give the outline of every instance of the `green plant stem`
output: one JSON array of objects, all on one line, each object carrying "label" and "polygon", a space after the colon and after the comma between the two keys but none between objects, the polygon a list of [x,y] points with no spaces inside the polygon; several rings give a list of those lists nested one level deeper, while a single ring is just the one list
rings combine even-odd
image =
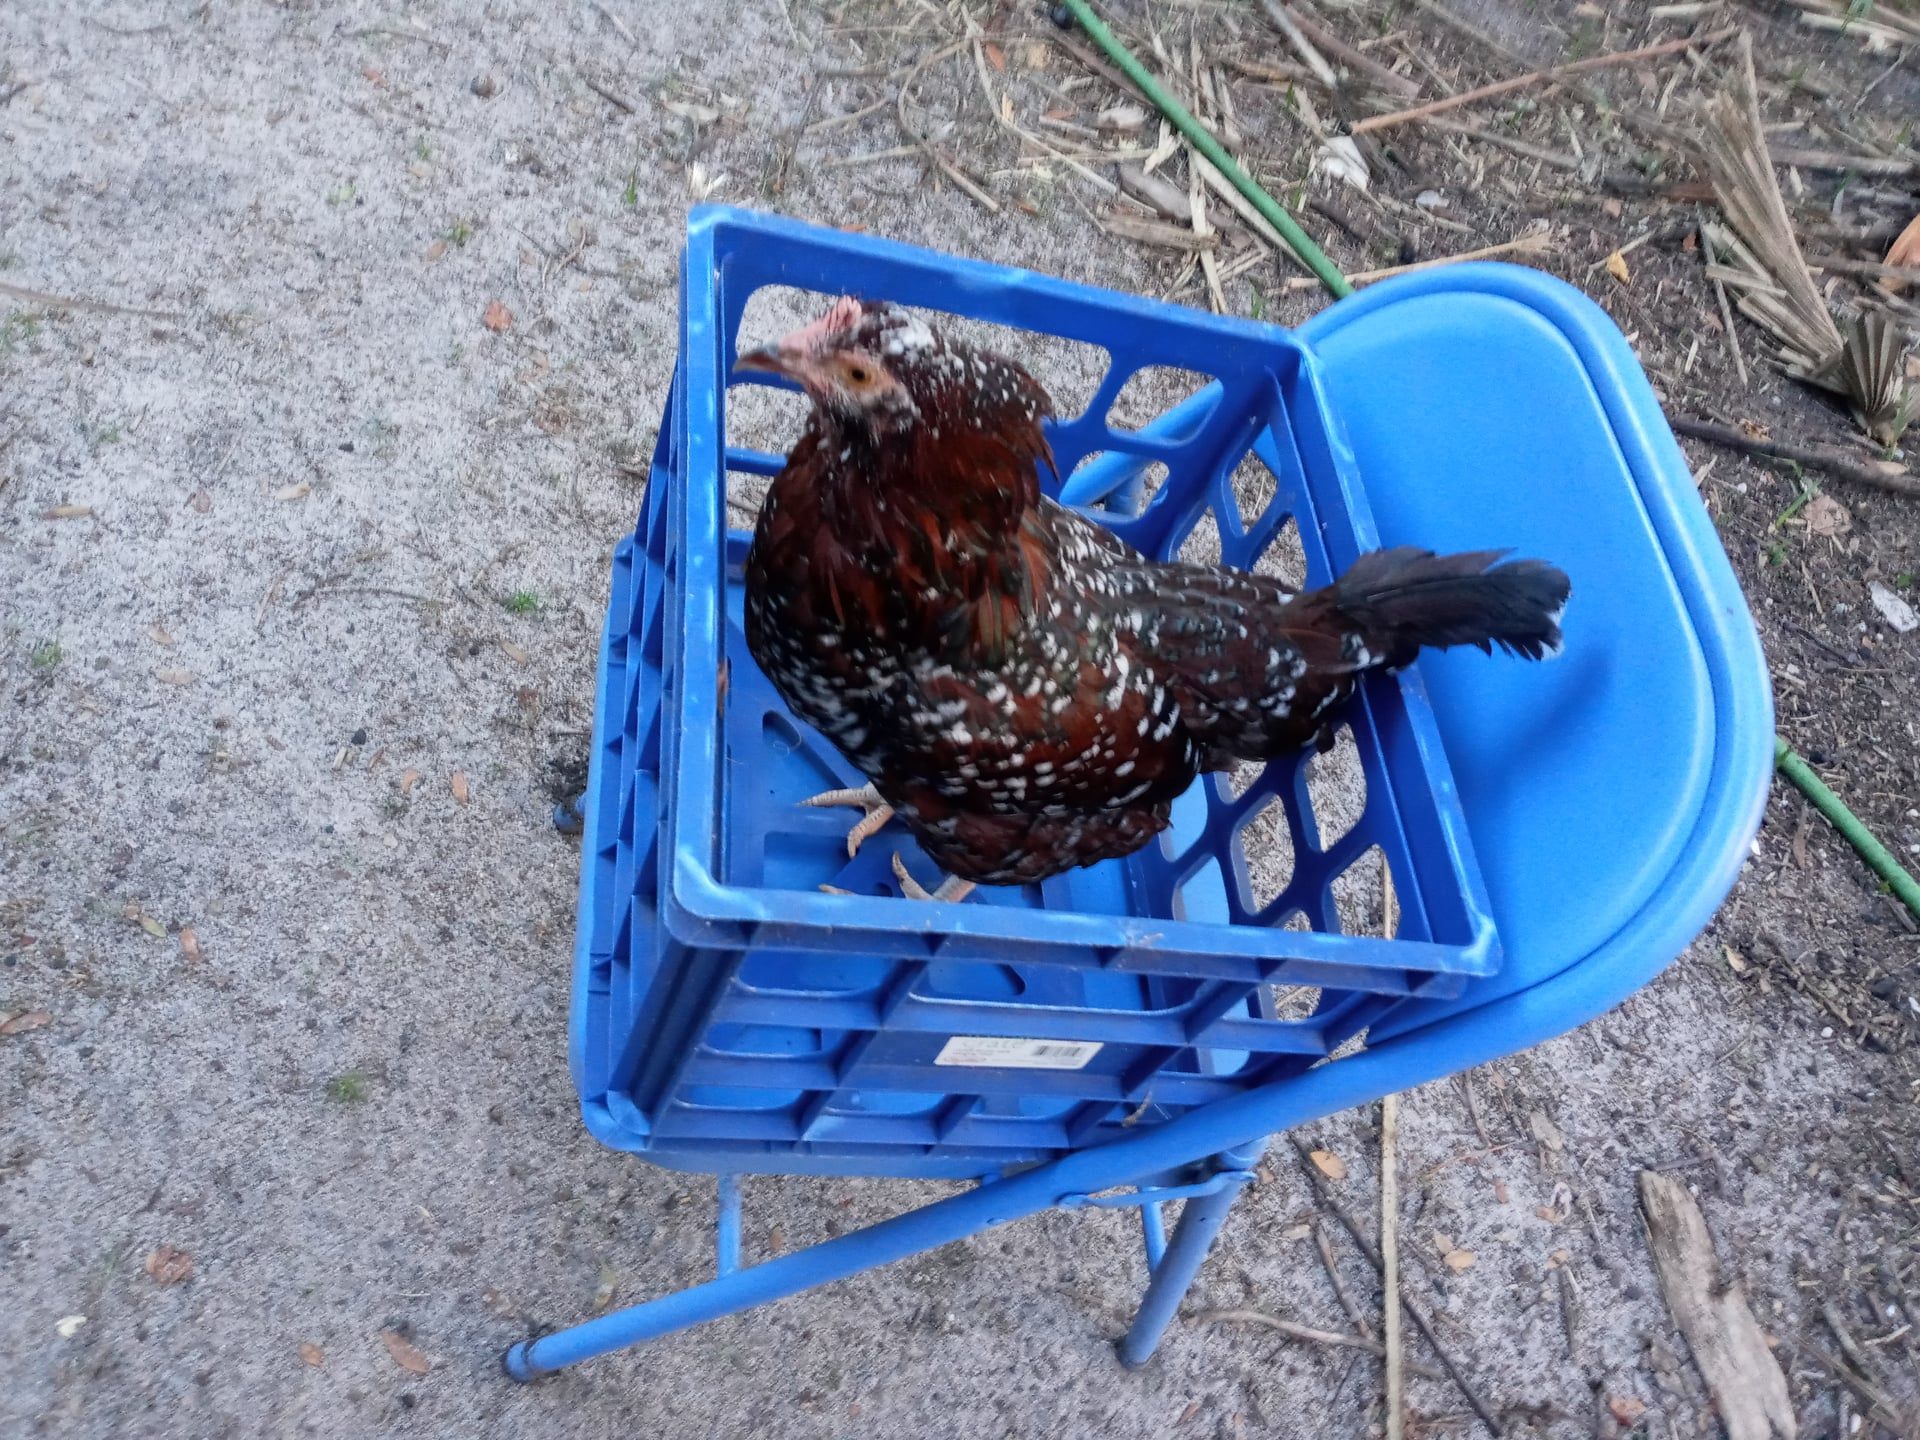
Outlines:
[{"label": "green plant stem", "polygon": [[1212,133],[1187,111],[1107,28],[1085,0],[1063,0],[1084,32],[1181,133],[1247,200],[1291,246],[1300,259],[1337,299],[1354,293],[1352,285],[1279,203],[1243,170]]},{"label": "green plant stem", "polygon": [[1776,766],[1856,850],[1887,887],[1916,917],[1920,917],[1920,881],[1902,867],[1896,858],[1825,784],[1784,739],[1776,737]]}]

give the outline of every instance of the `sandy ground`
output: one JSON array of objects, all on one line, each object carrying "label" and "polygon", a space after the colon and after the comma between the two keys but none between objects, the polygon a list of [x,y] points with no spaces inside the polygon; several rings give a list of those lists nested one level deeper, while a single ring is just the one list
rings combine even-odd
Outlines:
[{"label": "sandy ground", "polygon": [[[1130,1217],[1051,1215],[523,1390],[499,1376],[498,1351],[529,1331],[703,1278],[711,1263],[711,1185],[600,1150],[580,1129],[563,1058],[576,851],[547,821],[583,755],[607,556],[637,506],[628,462],[647,453],[673,357],[673,262],[691,190],[761,204],[809,65],[860,63],[809,14],[735,0],[699,6],[617,0],[631,43],[591,4],[13,4],[0,21],[0,282],[128,308],[74,312],[0,296],[0,1010],[49,1018],[0,1039],[0,1434],[67,1437],[444,1436],[1365,1436],[1379,1427],[1376,1363],[1237,1326],[1178,1325],[1152,1368],[1124,1374],[1108,1349],[1144,1277]],[[1643,996],[1587,1030],[1473,1077],[1483,1135],[1455,1083],[1411,1095],[1402,1124],[1410,1265],[1450,1344],[1515,1430],[1589,1436],[1607,1399],[1644,1401],[1660,1436],[1713,1433],[1702,1390],[1656,1293],[1631,1194],[1637,1166],[1672,1165],[1693,1180],[1763,1319],[1796,1357],[1814,1294],[1859,1303],[1888,1229],[1912,1239],[1908,1069],[1836,1033],[1819,1010],[1766,977],[1749,937],[1765,930],[1833,965],[1912,971],[1914,953],[1844,852],[1816,830],[1811,867],[1783,867],[1796,802],[1778,798],[1762,858],[1719,928]],[[902,168],[827,170],[802,159],[776,203],[789,212],[1124,288],[1149,284],[1138,251],[1094,244],[1071,206],[1012,222]],[[1304,1226],[1318,1212],[1284,1146],[1230,1222],[1193,1307],[1246,1306],[1345,1328]],[[880,1217],[927,1193],[900,1183],[750,1183],[748,1246],[764,1254]],[[1339,1116],[1309,1137],[1347,1160],[1344,1203],[1373,1213],[1373,1114]],[[1791,1367],[1809,1433],[1829,1433],[1838,1391],[1797,1357]],[[1414,1410],[1442,1434],[1467,1428],[1454,1389],[1414,1380]],[[1868,930],[1823,942],[1812,908],[1829,893]],[[1882,1348],[1888,1383],[1912,1395],[1911,1340]],[[688,99],[732,116],[696,148]],[[1478,1258],[1459,1274],[1440,1263],[1436,1234]],[[169,1278],[158,1247],[190,1253],[191,1277]],[[1363,1305],[1375,1287],[1334,1236]],[[1851,1310],[1866,1337],[1897,1322]]]}]

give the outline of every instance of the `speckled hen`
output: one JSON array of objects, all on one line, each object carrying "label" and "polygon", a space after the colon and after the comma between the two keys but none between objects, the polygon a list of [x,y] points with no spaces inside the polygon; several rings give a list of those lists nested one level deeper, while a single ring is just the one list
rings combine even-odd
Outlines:
[{"label": "speckled hen", "polygon": [[[747,635],[752,654],[792,709],[834,742],[873,783],[814,801],[865,807],[849,851],[896,814],[950,878],[933,898],[956,899],[974,884],[1019,884],[1136,850],[1168,824],[1171,802],[1202,771],[1273,757],[1322,740],[1364,671],[1406,666],[1423,646],[1496,645],[1533,659],[1557,651],[1568,580],[1555,567],[1490,551],[1440,556],[1408,547],[1368,553],[1331,587],[1297,595],[1275,580],[1227,568],[1156,563],[1041,491],[1053,461],[1042,423],[1053,412],[1046,391],[1014,361],[950,340],[904,309],[840,299],[820,321],[739,360],[741,367],[791,376],[813,401],[807,427],[765,500],[747,563]],[[895,857],[907,894],[925,894]]]}]

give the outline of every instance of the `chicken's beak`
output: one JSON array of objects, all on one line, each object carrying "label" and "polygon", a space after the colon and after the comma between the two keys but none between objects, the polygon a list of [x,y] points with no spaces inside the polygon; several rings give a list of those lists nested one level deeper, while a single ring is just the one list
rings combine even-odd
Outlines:
[{"label": "chicken's beak", "polygon": [[736,371],[768,373],[797,379],[801,356],[780,346],[766,346],[738,355],[736,362]]}]

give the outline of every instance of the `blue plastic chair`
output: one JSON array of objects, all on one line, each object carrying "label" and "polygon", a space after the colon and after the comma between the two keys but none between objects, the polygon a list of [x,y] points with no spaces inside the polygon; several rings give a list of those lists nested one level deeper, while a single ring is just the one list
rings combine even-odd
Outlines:
[{"label": "blue plastic chair", "polygon": [[[1650,980],[1702,930],[1736,879],[1759,823],[1772,769],[1772,712],[1765,667],[1742,595],[1651,389],[1622,337],[1600,309],[1560,281],[1528,269],[1465,264],[1386,282],[1332,307],[1300,330],[1365,485],[1381,543],[1465,549],[1500,540],[1565,565],[1575,581],[1564,657],[1550,666],[1491,666],[1475,654],[1426,656],[1420,664],[1504,953],[1498,973],[1470,979],[1453,998],[1405,999],[1370,1029],[1364,1049],[1029,1168],[981,1177],[978,1187],[861,1230],[741,1270],[739,1190],[724,1154],[709,1166],[720,1176],[717,1279],[510,1348],[503,1363],[518,1380],[806,1290],[1059,1205],[1142,1204],[1151,1282],[1119,1353],[1132,1366],[1152,1355],[1268,1136],[1525,1049],[1601,1015]],[[1171,1241],[1159,1229],[1160,1202],[1185,1200]],[[1126,477],[1094,471],[1069,484],[1110,491]],[[1149,429],[1177,435],[1192,416],[1175,410]],[[698,1169],[685,1153],[666,1162]]]}]

